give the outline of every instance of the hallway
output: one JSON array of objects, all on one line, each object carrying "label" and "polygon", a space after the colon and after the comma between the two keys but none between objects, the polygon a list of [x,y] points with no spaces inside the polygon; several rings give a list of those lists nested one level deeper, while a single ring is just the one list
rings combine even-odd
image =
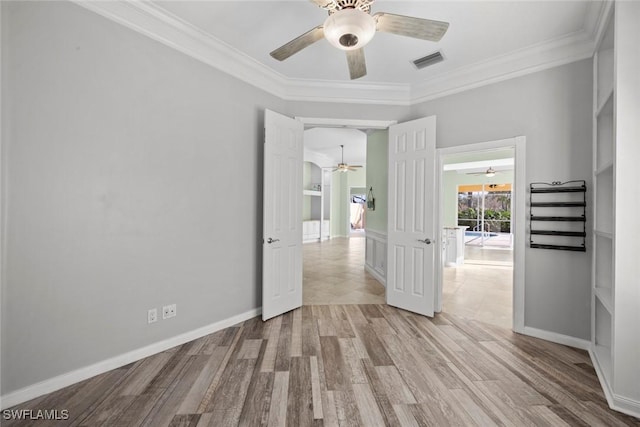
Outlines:
[{"label": "hallway", "polygon": [[365,249],[365,238],[360,236],[349,238],[335,238],[327,241],[303,244],[303,305],[348,304],[385,304],[385,288],[375,279],[364,271]]}]

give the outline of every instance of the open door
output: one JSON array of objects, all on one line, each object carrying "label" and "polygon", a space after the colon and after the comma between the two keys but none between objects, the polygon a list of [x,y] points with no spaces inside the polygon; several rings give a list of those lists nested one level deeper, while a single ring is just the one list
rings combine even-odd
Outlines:
[{"label": "open door", "polygon": [[435,165],[436,117],[433,116],[391,126],[389,132],[388,234],[386,293],[387,303],[393,306],[427,316],[433,316],[436,284],[435,252],[439,239],[439,234],[435,232],[436,211],[434,202],[435,192]]},{"label": "open door", "polygon": [[304,125],[300,122],[266,109],[265,116],[263,232],[263,278],[262,301],[262,319],[266,320],[301,306],[302,302],[302,199],[303,135]]}]

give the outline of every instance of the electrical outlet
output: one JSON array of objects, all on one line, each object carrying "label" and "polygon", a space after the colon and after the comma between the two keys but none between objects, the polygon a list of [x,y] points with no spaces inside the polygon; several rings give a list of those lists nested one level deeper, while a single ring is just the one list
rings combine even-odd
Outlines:
[{"label": "electrical outlet", "polygon": [[158,316],[157,309],[155,308],[148,310],[148,324],[156,322],[158,319],[157,314]]},{"label": "electrical outlet", "polygon": [[167,319],[173,317],[175,317],[177,314],[176,308],[176,304],[170,304],[172,305],[163,306],[163,319]]}]

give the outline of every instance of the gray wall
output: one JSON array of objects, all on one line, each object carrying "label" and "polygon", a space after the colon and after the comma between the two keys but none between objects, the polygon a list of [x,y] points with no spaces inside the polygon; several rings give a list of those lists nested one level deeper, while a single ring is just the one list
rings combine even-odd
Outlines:
[{"label": "gray wall", "polygon": [[[284,102],[154,41],[71,3],[2,2],[5,34],[1,37],[8,61],[2,63],[9,83],[3,89],[11,127],[4,147],[8,153],[8,214],[6,279],[2,301],[2,394],[261,306],[262,155],[263,109],[285,110]],[[177,318],[146,325],[147,309],[177,302]]]},{"label": "gray wall", "polygon": [[[2,3],[3,33],[3,104],[10,126],[2,147],[8,157],[6,257],[2,295],[2,394],[247,311],[260,306],[262,182],[262,116],[264,107],[296,116],[403,120],[436,113],[439,148],[522,135],[527,137],[527,181],[589,178],[590,172],[590,146],[591,70],[588,60],[411,107],[295,102],[285,102],[70,3]],[[589,254],[526,250],[526,325],[582,338],[589,336]],[[178,317],[147,326],[146,310],[171,303],[178,304]]]},{"label": "gray wall", "polygon": [[[526,183],[541,181],[545,182],[584,179],[591,192],[591,153],[592,63],[589,59],[465,92],[415,106],[412,111],[412,118],[437,115],[437,148],[502,139],[521,135],[526,136]],[[590,298],[591,252],[584,253],[535,249],[527,248],[525,254],[526,273],[525,296],[525,326],[541,329],[588,340],[590,335]]]}]

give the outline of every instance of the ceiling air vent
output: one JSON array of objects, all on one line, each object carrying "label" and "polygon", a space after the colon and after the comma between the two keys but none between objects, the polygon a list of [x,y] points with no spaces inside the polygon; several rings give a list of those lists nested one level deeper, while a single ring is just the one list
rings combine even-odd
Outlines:
[{"label": "ceiling air vent", "polygon": [[413,61],[412,62],[417,69],[422,69],[428,66],[435,64],[444,60],[444,58],[440,51],[436,52],[428,55]]}]

